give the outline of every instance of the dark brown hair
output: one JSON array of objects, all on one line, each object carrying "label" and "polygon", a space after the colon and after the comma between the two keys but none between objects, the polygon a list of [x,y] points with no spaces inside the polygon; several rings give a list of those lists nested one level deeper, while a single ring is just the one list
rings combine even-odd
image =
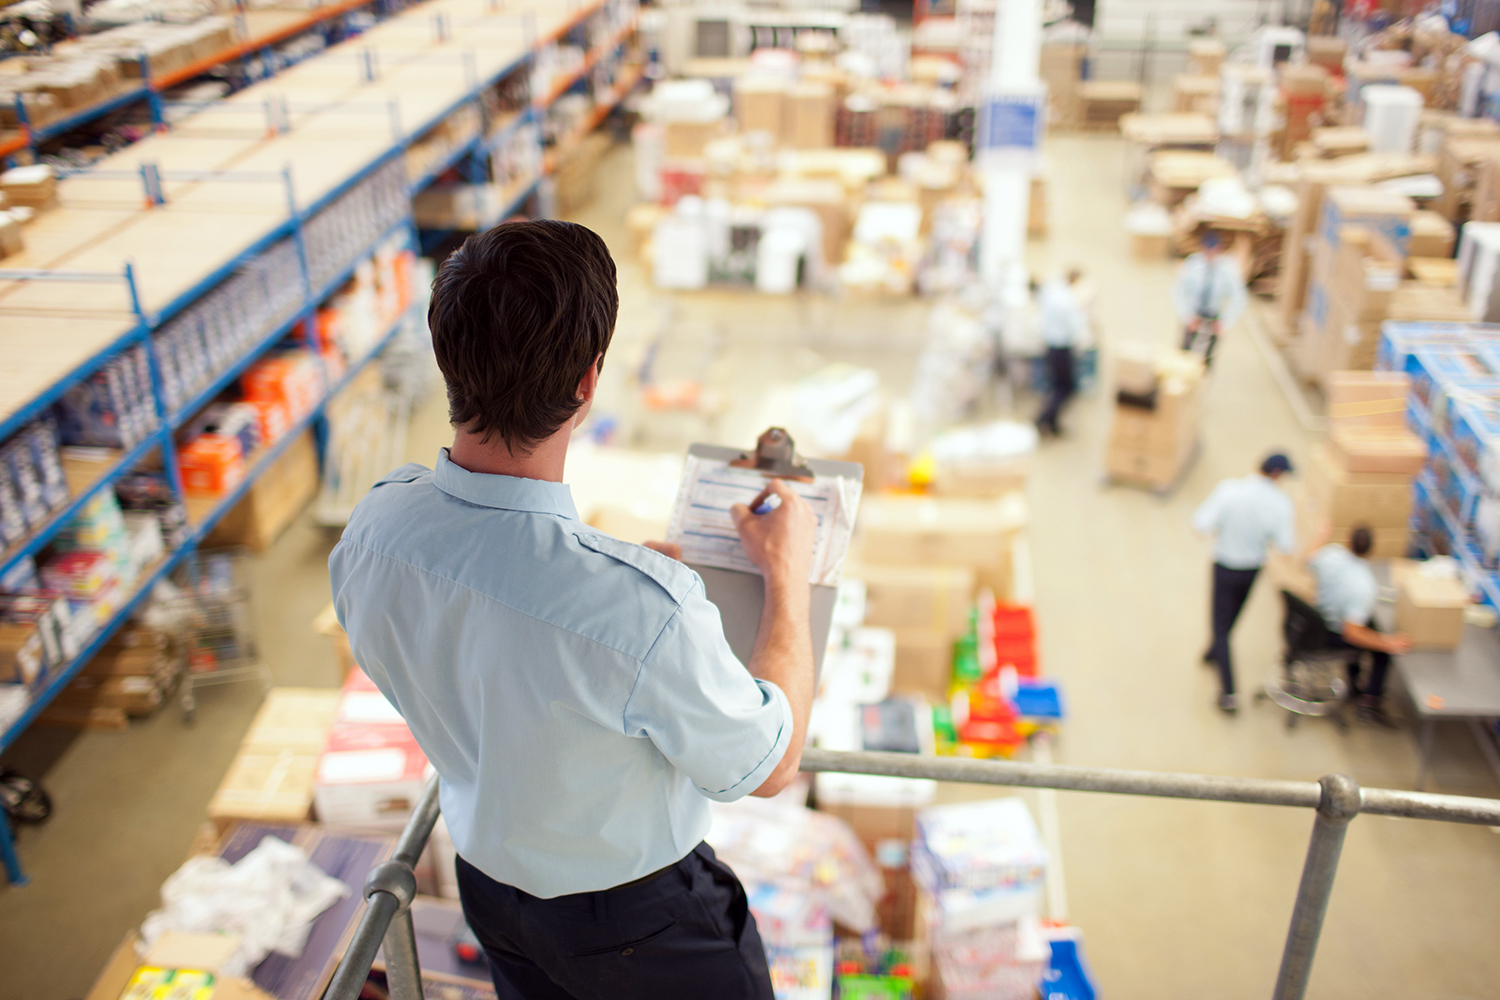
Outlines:
[{"label": "dark brown hair", "polygon": [[1369,553],[1374,544],[1371,530],[1367,526],[1359,525],[1351,531],[1349,547],[1353,554],[1362,557]]},{"label": "dark brown hair", "polygon": [[498,434],[512,452],[529,450],[572,418],[582,404],[576,395],[578,384],[597,358],[600,368],[611,340],[619,308],[615,266],[601,237],[581,225],[553,220],[508,222],[468,238],[440,267],[434,281],[428,317],[437,362],[446,382],[451,423],[488,441]]}]

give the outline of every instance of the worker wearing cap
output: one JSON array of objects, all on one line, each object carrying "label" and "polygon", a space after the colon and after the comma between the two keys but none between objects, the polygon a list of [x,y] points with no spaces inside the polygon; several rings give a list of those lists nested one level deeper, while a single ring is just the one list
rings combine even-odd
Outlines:
[{"label": "worker wearing cap", "polygon": [[1188,257],[1180,267],[1173,288],[1173,304],[1184,331],[1182,346],[1183,351],[1194,350],[1199,343],[1203,344],[1205,366],[1211,366],[1219,335],[1234,326],[1247,307],[1247,296],[1243,277],[1235,261],[1225,254],[1218,234],[1209,231],[1200,241],[1200,251]]},{"label": "worker wearing cap", "polygon": [[1230,633],[1244,605],[1271,546],[1290,556],[1295,550],[1294,512],[1292,502],[1276,481],[1293,470],[1287,455],[1273,452],[1261,464],[1257,474],[1221,482],[1193,515],[1192,524],[1197,532],[1215,538],[1212,595],[1212,641],[1203,662],[1218,665],[1222,690],[1216,703],[1225,713],[1234,714],[1238,707],[1230,649]]},{"label": "worker wearing cap", "polygon": [[[1358,717],[1364,722],[1396,729],[1398,724],[1383,710],[1384,687],[1392,654],[1404,654],[1412,648],[1409,637],[1403,634],[1383,634],[1375,628],[1374,615],[1380,587],[1367,559],[1374,543],[1368,527],[1358,526],[1352,530],[1347,547],[1337,543],[1322,545],[1306,561],[1316,580],[1316,604],[1330,632],[1329,645],[1350,651],[1349,679]],[[1360,664],[1365,652],[1371,653],[1370,674],[1362,679]]]},{"label": "worker wearing cap", "polygon": [[753,653],[742,666],[724,638],[719,612],[673,545],[631,545],[580,522],[563,477],[570,435],[590,410],[618,311],[617,273],[603,240],[580,225],[541,220],[509,223],[470,237],[436,273],[428,319],[456,436],[431,469],[408,464],[380,481],[359,504],[330,560],[335,607],[359,665],[402,716],[440,778],[440,806],[457,853],[456,875],[465,918],[487,955],[499,1000],[697,1000],[773,1000],[765,951],[740,882],[705,843],[710,802],[776,794],[796,776],[814,690],[808,589],[816,518],[804,500],[778,479],[754,503],[729,508],[746,555],[764,576],[764,609]]}]

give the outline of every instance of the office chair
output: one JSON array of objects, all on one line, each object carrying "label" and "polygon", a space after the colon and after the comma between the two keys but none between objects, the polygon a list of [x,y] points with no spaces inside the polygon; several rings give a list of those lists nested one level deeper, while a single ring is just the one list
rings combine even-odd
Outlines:
[{"label": "office chair", "polygon": [[1304,716],[1321,716],[1331,718],[1342,731],[1347,731],[1348,724],[1343,711],[1349,700],[1350,686],[1347,679],[1348,664],[1359,652],[1332,647],[1329,642],[1331,634],[1320,612],[1290,591],[1281,590],[1284,607],[1283,634],[1285,646],[1280,674],[1266,681],[1256,700],[1270,700],[1287,711],[1287,729],[1294,728],[1298,719]]}]

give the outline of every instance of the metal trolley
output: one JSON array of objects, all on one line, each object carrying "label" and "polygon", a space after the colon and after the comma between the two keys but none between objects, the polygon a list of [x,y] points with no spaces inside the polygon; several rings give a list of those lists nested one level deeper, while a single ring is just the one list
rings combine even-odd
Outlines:
[{"label": "metal trolley", "polygon": [[[1273,995],[1274,1000],[1300,1000],[1304,997],[1349,822],[1361,813],[1493,826],[1500,825],[1500,800],[1361,787],[1351,777],[1335,774],[1313,782],[1094,768],[1051,764],[918,756],[903,753],[847,752],[810,749],[804,751],[800,769],[919,778],[988,785],[1081,791],[1307,808],[1315,811],[1314,825]],[[392,859],[373,867],[363,889],[368,905],[325,996],[329,1000],[357,1000],[383,941],[388,981],[392,1000],[423,1000],[423,990],[410,907],[417,891],[413,869],[439,816],[438,783],[432,780],[401,836]]]},{"label": "metal trolley", "polygon": [[179,594],[157,603],[179,645],[186,665],[181,684],[180,699],[185,721],[193,721],[196,710],[196,689],[208,685],[258,679],[265,692],[273,685],[269,670],[258,658],[249,589],[245,576],[245,555],[237,549],[195,552],[172,577]]}]

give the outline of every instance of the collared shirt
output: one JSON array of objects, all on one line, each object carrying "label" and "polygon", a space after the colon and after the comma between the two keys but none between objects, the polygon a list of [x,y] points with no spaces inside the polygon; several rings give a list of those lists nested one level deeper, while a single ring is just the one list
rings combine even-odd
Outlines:
[{"label": "collared shirt", "polygon": [[1038,306],[1041,337],[1047,347],[1077,347],[1085,341],[1087,334],[1087,317],[1073,289],[1064,278],[1053,278],[1044,283],[1038,293]]},{"label": "collared shirt", "polygon": [[1230,569],[1256,569],[1263,564],[1269,546],[1273,545],[1283,553],[1291,554],[1295,547],[1294,512],[1292,501],[1271,479],[1259,473],[1237,479],[1227,479],[1220,483],[1193,516],[1192,525],[1200,534],[1215,536],[1214,558],[1216,562]]},{"label": "collared shirt", "polygon": [[1173,289],[1173,305],[1180,321],[1185,325],[1195,318],[1218,319],[1221,330],[1227,331],[1237,322],[1247,306],[1247,295],[1243,278],[1234,259],[1221,253],[1212,261],[1202,252],[1189,256],[1180,267]]},{"label": "collared shirt", "polygon": [[753,678],[730,650],[698,574],[661,554],[598,532],[577,519],[569,490],[561,483],[471,473],[452,463],[444,449],[434,470],[408,464],[378,483],[358,506],[329,561],[335,605],[357,661],[404,718],[441,779],[441,807],[458,854],[492,878],[542,898],[605,889],[642,877],[681,859],[701,841],[709,827],[708,799],[731,801],[758,789],[783,757],[794,729],[789,703],[779,687]]},{"label": "collared shirt", "polygon": [[1372,621],[1379,592],[1378,582],[1367,562],[1341,544],[1330,544],[1318,550],[1307,562],[1316,580],[1317,606],[1330,630],[1341,634],[1346,623],[1369,627]]}]

